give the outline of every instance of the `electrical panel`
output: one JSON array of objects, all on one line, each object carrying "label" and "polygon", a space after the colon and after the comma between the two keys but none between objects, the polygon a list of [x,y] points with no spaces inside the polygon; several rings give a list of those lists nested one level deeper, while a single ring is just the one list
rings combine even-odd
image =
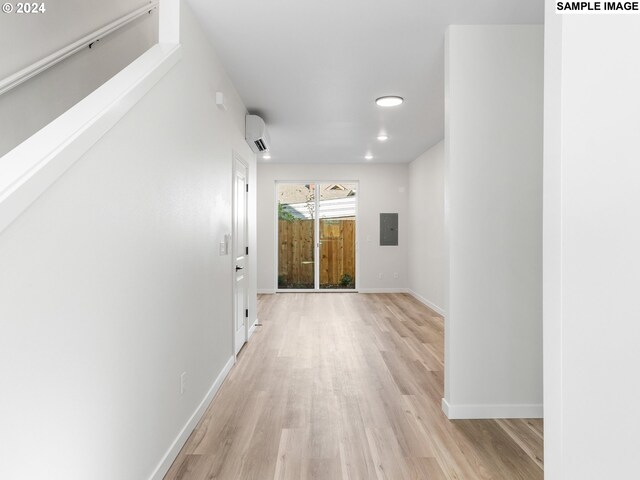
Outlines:
[{"label": "electrical panel", "polygon": [[380,246],[398,246],[398,213],[380,213]]}]

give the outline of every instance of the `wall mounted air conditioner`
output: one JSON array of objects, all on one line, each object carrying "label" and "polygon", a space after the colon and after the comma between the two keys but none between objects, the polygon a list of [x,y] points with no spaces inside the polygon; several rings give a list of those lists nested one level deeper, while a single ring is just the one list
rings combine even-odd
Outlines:
[{"label": "wall mounted air conditioner", "polygon": [[246,115],[245,130],[245,138],[252,150],[256,153],[265,152],[269,150],[270,146],[270,139],[263,119],[256,115]]}]

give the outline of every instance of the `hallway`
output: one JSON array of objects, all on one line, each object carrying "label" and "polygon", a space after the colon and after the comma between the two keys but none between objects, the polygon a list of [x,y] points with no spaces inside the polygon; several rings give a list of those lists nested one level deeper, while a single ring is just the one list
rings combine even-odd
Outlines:
[{"label": "hallway", "polygon": [[192,434],[165,478],[197,480],[202,479],[376,479],[542,479],[542,420],[480,420],[448,421],[440,408],[443,391],[443,319],[406,294],[291,294],[260,296],[258,317],[263,325],[241,352],[237,362],[203,419]]}]

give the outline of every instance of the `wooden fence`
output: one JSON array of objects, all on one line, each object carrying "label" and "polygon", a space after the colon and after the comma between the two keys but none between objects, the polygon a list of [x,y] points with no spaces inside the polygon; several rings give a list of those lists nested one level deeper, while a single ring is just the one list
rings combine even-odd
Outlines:
[{"label": "wooden fence", "polygon": [[[326,288],[355,288],[355,219],[320,219],[320,286]],[[313,288],[314,282],[314,220],[297,220],[291,221],[279,220],[278,284],[279,288]],[[346,285],[347,275],[351,278],[351,282]]]}]

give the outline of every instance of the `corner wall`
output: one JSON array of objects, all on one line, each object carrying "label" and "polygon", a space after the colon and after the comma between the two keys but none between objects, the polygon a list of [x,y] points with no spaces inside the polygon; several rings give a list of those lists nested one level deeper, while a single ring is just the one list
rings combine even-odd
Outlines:
[{"label": "corner wall", "polygon": [[554,1],[547,4],[545,35],[545,198],[544,237],[545,417],[545,476],[547,480],[637,478],[637,429],[640,424],[640,383],[638,378],[640,331],[638,292],[640,281],[640,129],[640,60],[637,49],[640,42],[640,15],[557,15]]},{"label": "corner wall", "polygon": [[441,315],[445,314],[444,270],[446,265],[444,231],[444,142],[442,141],[409,164],[409,191],[408,280],[409,291],[414,296]]},{"label": "corner wall", "polygon": [[[357,229],[356,234],[358,254],[356,265],[357,273],[357,290],[361,292],[406,292],[407,283],[408,205],[407,201],[408,169],[407,164],[367,164],[273,164],[260,162],[258,166],[258,254],[260,261],[258,267],[258,291],[271,294],[276,288],[275,214],[276,210],[275,182],[279,180],[304,181],[315,180],[322,181],[359,180]],[[399,212],[399,246],[379,246],[379,213]],[[394,278],[394,273],[398,273],[398,278]]]},{"label": "corner wall", "polygon": [[449,418],[537,417],[542,415],[542,174],[543,30],[541,26],[450,26],[446,41],[445,143],[446,173],[446,235],[448,243],[447,291],[445,333],[445,396],[443,407]]},{"label": "corner wall", "polygon": [[[3,381],[0,415],[1,478],[19,478],[133,480],[160,478],[190,431],[197,416],[232,363],[232,257],[218,255],[218,244],[231,230],[232,150],[236,150],[250,165],[250,184],[255,185],[255,158],[244,140],[245,108],[187,4],[181,11],[183,59],[72,167],[0,235],[0,377]],[[215,91],[224,91],[229,107],[227,113],[216,108]],[[250,312],[255,312],[255,273],[251,281]],[[187,372],[186,392],[180,395],[180,373]],[[251,228],[250,251],[255,251],[255,228]],[[250,226],[255,226],[255,207],[250,208]],[[255,206],[255,188],[248,202]],[[251,271],[255,272],[255,256],[251,257]]]}]

